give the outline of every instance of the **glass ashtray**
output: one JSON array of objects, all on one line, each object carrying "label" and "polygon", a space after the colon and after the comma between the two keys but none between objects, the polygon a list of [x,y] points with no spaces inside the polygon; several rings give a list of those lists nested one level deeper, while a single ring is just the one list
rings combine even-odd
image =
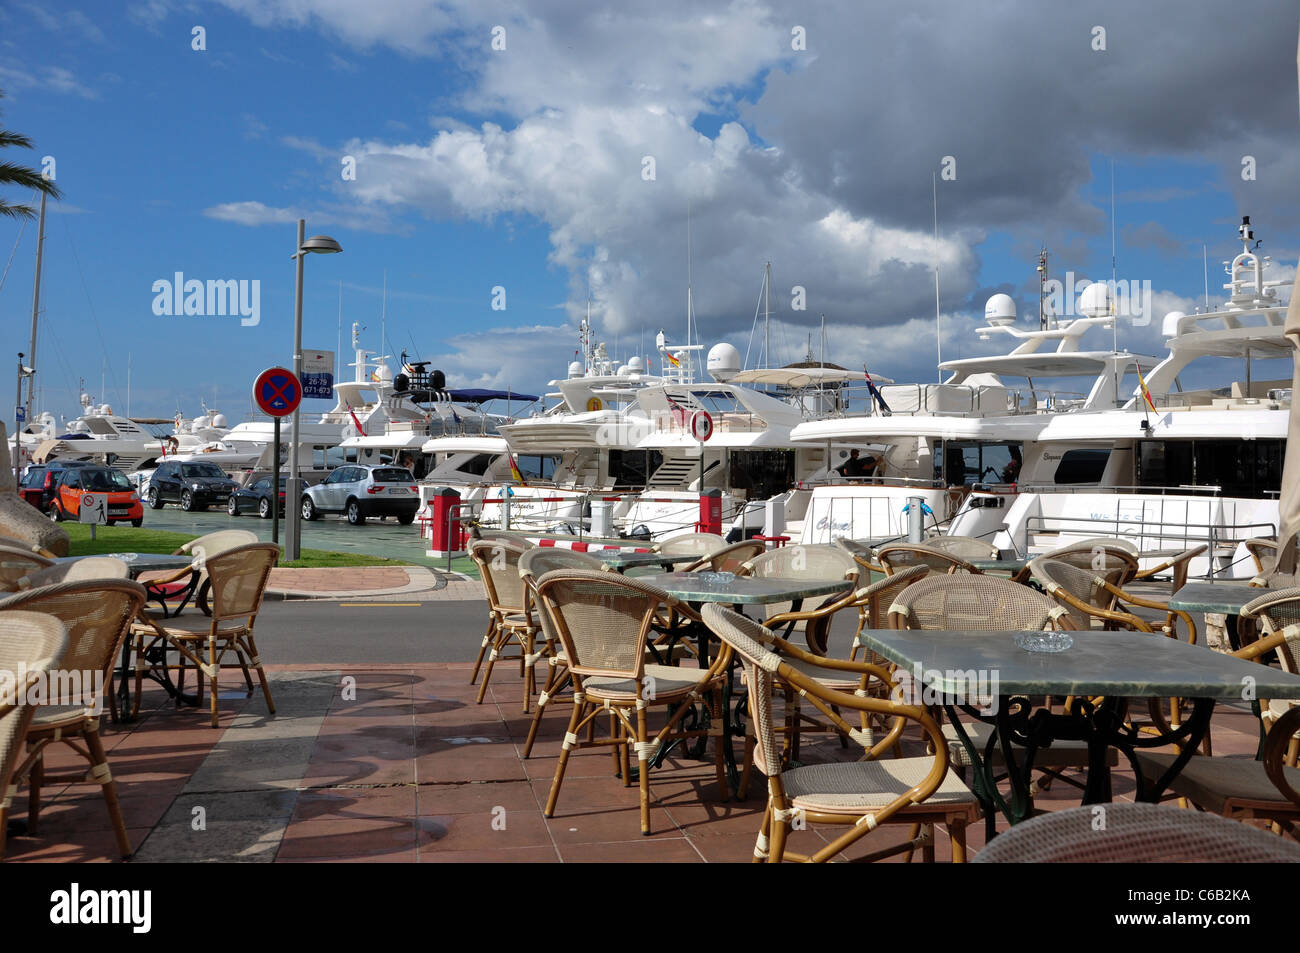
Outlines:
[{"label": "glass ashtray", "polygon": [[713,585],[724,585],[732,583],[736,577],[735,573],[725,571],[721,572],[709,571],[698,574],[707,583]]},{"label": "glass ashtray", "polygon": [[1033,652],[1048,653],[1062,652],[1070,648],[1073,644],[1073,638],[1069,633],[1057,631],[1044,631],[1042,632],[1022,632],[1015,635],[1015,643],[1022,649]]}]

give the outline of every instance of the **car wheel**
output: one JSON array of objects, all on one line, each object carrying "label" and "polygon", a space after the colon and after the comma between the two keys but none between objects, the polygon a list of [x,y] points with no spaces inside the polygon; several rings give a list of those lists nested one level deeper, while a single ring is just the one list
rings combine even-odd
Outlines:
[{"label": "car wheel", "polygon": [[258,507],[259,516],[263,519],[270,519],[272,516],[272,505],[270,500],[264,497],[259,503],[259,509]]},{"label": "car wheel", "polygon": [[362,514],[359,502],[356,499],[348,501],[346,509],[347,520],[349,524],[356,526],[361,525],[365,523],[366,517]]},{"label": "car wheel", "polygon": [[304,521],[313,521],[319,516],[318,511],[309,497],[303,497],[301,504],[301,514]]},{"label": "car wheel", "polygon": [[227,512],[229,516],[236,517],[240,515],[237,498],[233,493],[228,500],[227,507]]},{"label": "car wheel", "polygon": [[180,504],[182,509],[187,512],[193,512],[196,508],[191,490],[183,490],[180,495]]},{"label": "car wheel", "polygon": [[140,519],[135,519],[130,521],[132,526],[138,528],[142,526],[143,520],[142,518]]},{"label": "car wheel", "polygon": [[410,525],[414,520],[416,514],[413,512],[409,514],[402,514],[396,517],[400,525]]},{"label": "car wheel", "polygon": [[150,487],[147,493],[146,499],[150,507],[156,510],[161,509],[164,505],[159,495],[157,487]]},{"label": "car wheel", "polygon": [[61,522],[65,520],[61,509],[58,503],[56,502],[51,505],[49,515],[52,520],[56,522]]}]

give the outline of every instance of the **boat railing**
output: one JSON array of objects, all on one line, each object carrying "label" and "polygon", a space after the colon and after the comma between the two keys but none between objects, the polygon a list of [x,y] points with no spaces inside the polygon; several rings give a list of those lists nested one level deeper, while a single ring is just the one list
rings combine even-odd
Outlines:
[{"label": "boat railing", "polygon": [[1157,486],[1078,484],[1019,484],[1019,490],[1023,493],[1058,493],[1062,494],[1095,493],[1118,495],[1125,494],[1136,494],[1158,496],[1181,495],[1196,495],[1217,496],[1223,493],[1222,487],[1215,485],[1191,485]]}]

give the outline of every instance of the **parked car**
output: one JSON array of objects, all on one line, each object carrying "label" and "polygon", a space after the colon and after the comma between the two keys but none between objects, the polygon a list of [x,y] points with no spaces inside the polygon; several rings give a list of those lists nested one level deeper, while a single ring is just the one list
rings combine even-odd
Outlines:
[{"label": "parked car", "polygon": [[66,469],[101,466],[90,461],[72,461],[56,460],[45,464],[33,464],[28,466],[19,487],[20,496],[42,513],[48,514],[56,491],[59,478]]},{"label": "parked car", "polygon": [[[273,503],[271,494],[272,478],[266,475],[248,487],[238,487],[228,500],[227,511],[230,516],[238,516],[246,512],[257,512],[262,519],[271,519]],[[284,517],[285,491],[288,475],[281,475],[279,479],[279,516]]]},{"label": "parked car", "polygon": [[313,520],[323,513],[336,512],[344,513],[351,525],[361,525],[370,516],[394,516],[403,525],[413,522],[420,505],[418,490],[413,474],[407,469],[384,465],[346,465],[335,469],[322,483],[307,488],[300,500],[301,514],[304,520]]},{"label": "parked car", "polygon": [[51,516],[57,521],[78,520],[83,496],[89,494],[104,498],[106,523],[129,522],[138,527],[143,523],[143,508],[138,495],[120,470],[104,466],[65,468],[60,475],[51,507]]},{"label": "parked car", "polygon": [[166,461],[159,464],[149,482],[145,498],[152,509],[159,509],[169,502],[178,503],[184,511],[202,510],[213,504],[226,505],[231,495],[238,489],[238,485],[213,463],[177,461]]}]

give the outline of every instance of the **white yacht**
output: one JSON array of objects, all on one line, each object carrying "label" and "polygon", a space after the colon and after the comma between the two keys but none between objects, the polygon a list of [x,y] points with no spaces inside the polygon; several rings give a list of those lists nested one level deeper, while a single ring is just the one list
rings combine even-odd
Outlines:
[{"label": "white yacht", "polygon": [[[930,512],[925,521],[955,534],[991,539],[1004,552],[1034,553],[1095,535],[1127,535],[1146,551],[1177,549],[1208,542],[1211,551],[1191,566],[1195,574],[1253,575],[1253,566],[1240,544],[1243,539],[1276,533],[1281,474],[1291,397],[1289,380],[1253,381],[1250,362],[1262,358],[1291,358],[1293,348],[1283,335],[1286,308],[1276,300],[1277,281],[1264,281],[1268,260],[1255,252],[1248,219],[1239,230],[1244,249],[1227,265],[1229,300],[1216,310],[1189,315],[1174,311],[1162,321],[1168,354],[1160,359],[1077,350],[1077,339],[1091,326],[1109,327],[1110,300],[1107,286],[1098,283],[1083,292],[1084,317],[1036,332],[1014,329],[1014,305],[1002,295],[989,300],[985,334],[1007,333],[1023,341],[1010,355],[944,363],[954,374],[945,384],[880,389],[894,415],[838,419],[804,425],[795,433],[810,440],[854,435],[886,445],[884,474],[865,486],[816,488],[798,536],[809,543],[841,536],[876,539],[905,535],[908,499],[920,496]],[[1245,377],[1218,389],[1182,390],[1179,381],[1188,366],[1211,359],[1241,361]],[[1088,393],[1074,396],[1044,390],[1044,379],[1071,371],[1096,374]],[[1003,386],[1002,378],[1015,375],[1030,380],[1029,399]],[[1060,338],[1057,350],[1040,354],[1029,342]],[[1136,373],[1139,367],[1148,389],[1144,395]]]},{"label": "white yacht", "polygon": [[130,470],[156,453],[158,438],[142,428],[132,419],[115,414],[111,406],[106,403],[97,405],[89,394],[83,392],[80,396],[82,414],[68,423],[62,432],[53,425],[53,416],[45,412],[17,436],[27,462],[43,463],[55,459],[95,460],[125,470]]}]

